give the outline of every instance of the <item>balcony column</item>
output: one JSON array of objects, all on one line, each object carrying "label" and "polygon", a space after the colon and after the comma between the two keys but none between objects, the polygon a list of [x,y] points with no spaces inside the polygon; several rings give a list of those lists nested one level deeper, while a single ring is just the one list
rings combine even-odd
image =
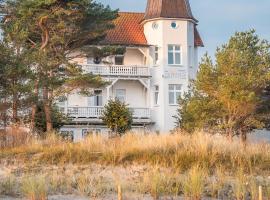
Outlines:
[{"label": "balcony column", "polygon": [[106,90],[107,92],[107,98],[106,102],[108,102],[110,99],[110,86],[108,86]]}]

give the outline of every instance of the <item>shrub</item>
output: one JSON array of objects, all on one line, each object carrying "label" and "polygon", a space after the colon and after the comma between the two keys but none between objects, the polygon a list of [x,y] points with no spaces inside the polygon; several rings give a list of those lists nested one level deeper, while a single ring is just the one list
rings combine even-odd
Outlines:
[{"label": "shrub", "polygon": [[121,136],[122,135],[126,133],[127,131],[131,129],[132,121],[132,114],[130,110],[128,108],[126,104],[118,100],[113,101],[111,99],[105,107],[102,118],[104,122],[107,126],[112,132],[117,134]]}]

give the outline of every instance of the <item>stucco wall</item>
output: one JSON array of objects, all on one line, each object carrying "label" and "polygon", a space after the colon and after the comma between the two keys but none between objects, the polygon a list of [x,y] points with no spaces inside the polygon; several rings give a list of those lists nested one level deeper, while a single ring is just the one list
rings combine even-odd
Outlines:
[{"label": "stucco wall", "polygon": [[[168,90],[169,84],[182,84],[182,93],[188,90],[189,78],[195,76],[196,68],[196,61],[194,58],[196,55],[196,51],[194,47],[194,26],[193,22],[188,21],[184,20],[170,19],[159,19],[147,22],[144,26],[145,30],[145,34],[147,39],[150,44],[155,45],[159,47],[159,65],[151,69],[152,76],[151,83],[152,89],[155,85],[159,85],[160,89],[160,105],[158,106],[153,105],[153,92],[151,92],[151,106],[153,114],[151,119],[156,122],[155,129],[161,132],[167,132],[175,127],[175,120],[174,116],[178,107],[177,105],[169,105],[169,99]],[[182,64],[176,66],[168,65],[168,46],[169,44],[181,46],[181,56]],[[192,67],[190,69],[189,56],[193,56],[194,62]],[[172,22],[177,22],[177,28],[175,29],[170,26]],[[152,26],[154,22],[158,24],[158,28],[154,29]]]},{"label": "stucco wall", "polygon": [[115,97],[115,90],[118,89],[125,89],[126,91],[126,103],[129,104],[130,107],[147,107],[147,91],[146,91],[144,86],[138,81],[134,80],[135,81],[129,80],[130,81],[124,80],[120,80],[112,87],[111,92],[112,90],[112,97]]},{"label": "stucco wall", "polygon": [[[109,96],[107,99],[107,90],[105,87],[102,92],[103,100],[103,104],[106,104],[107,100],[111,98],[115,98],[115,90],[118,89],[125,89],[126,91],[126,103],[128,103],[130,107],[147,107],[149,106],[148,101],[148,92],[145,88],[139,81],[133,80],[120,80],[116,82],[116,84],[111,87],[109,91]],[[88,107],[88,97],[79,94],[78,91],[74,91],[73,93],[68,95],[68,106],[71,107]]]}]

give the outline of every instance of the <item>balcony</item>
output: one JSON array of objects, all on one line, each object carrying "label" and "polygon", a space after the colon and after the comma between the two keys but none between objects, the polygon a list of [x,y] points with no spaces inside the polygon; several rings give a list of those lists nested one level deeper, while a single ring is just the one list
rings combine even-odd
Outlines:
[{"label": "balcony", "polygon": [[131,65],[133,66],[119,65],[83,65],[82,68],[86,73],[92,73],[95,75],[97,75],[109,77],[131,77],[135,78],[142,77],[147,78],[145,77],[150,77],[150,67]]},{"label": "balcony", "polygon": [[[68,107],[66,112],[67,112],[68,117],[75,119],[101,119],[103,111],[104,111],[104,107]],[[133,114],[133,118],[136,119],[150,119],[150,109],[148,108],[129,108],[130,110]]]}]

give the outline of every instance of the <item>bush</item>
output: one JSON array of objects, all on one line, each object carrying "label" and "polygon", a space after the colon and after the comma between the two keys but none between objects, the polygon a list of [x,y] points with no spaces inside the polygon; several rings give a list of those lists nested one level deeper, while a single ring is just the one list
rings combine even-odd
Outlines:
[{"label": "bush", "polygon": [[131,129],[132,122],[132,113],[128,108],[126,104],[118,100],[113,101],[111,99],[105,107],[102,118],[104,123],[106,124],[108,128],[110,128],[112,132],[120,135],[120,136],[127,132],[127,131]]}]

